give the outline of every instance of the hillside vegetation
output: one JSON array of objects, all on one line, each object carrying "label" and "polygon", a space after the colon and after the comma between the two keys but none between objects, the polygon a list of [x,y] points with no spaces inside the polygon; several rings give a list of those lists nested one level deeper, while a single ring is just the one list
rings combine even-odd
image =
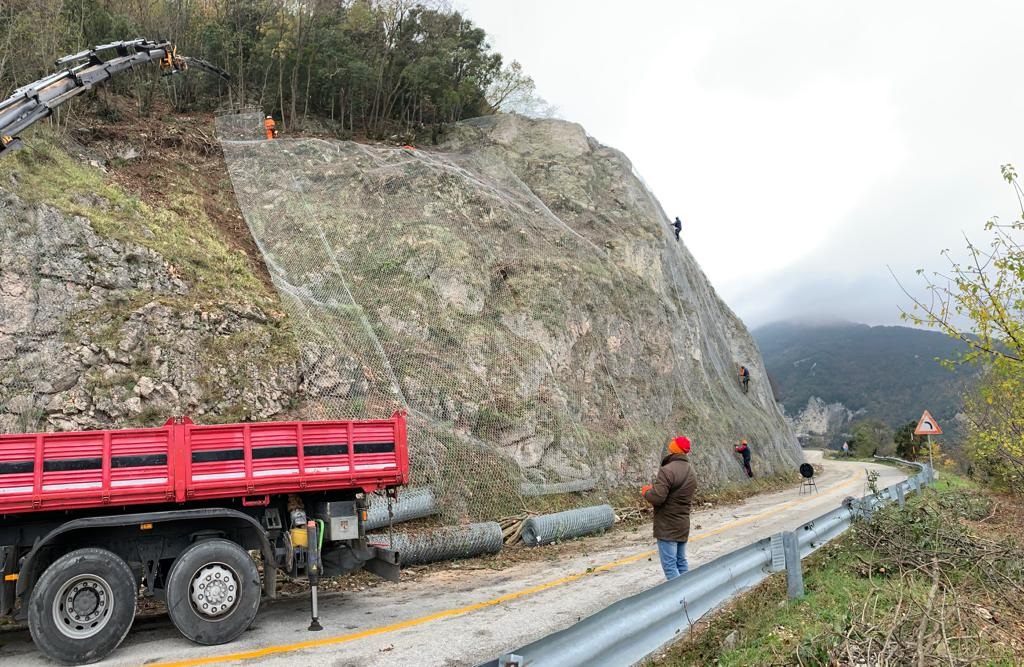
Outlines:
[{"label": "hillside vegetation", "polygon": [[976,375],[976,369],[969,365],[948,369],[939,361],[956,359],[968,350],[966,344],[941,333],[896,326],[870,326],[845,322],[825,324],[777,323],[758,328],[752,332],[761,350],[778,399],[792,416],[804,409],[812,397],[820,398],[825,404],[840,403],[860,419],[879,419],[894,428],[919,417],[923,409],[928,409],[942,424],[951,423],[954,416],[962,410],[962,396]]},{"label": "hillside vegetation", "polygon": [[905,511],[893,504],[878,511],[870,520],[858,520],[850,531],[803,561],[805,597],[786,601],[786,573],[775,574],[705,623],[701,623],[665,655],[648,665],[660,667],[691,665],[934,665],[1017,665],[1024,648],[1024,627],[1019,621],[1024,608],[1019,592],[1024,586],[1021,510],[1020,501],[997,496],[945,474],[935,489],[910,498]]},{"label": "hillside vegetation", "polygon": [[139,112],[148,113],[156,100],[168,94],[177,112],[252,104],[277,117],[283,129],[295,129],[309,123],[330,128],[333,132],[380,138],[395,132],[420,130],[436,138],[443,124],[516,106],[535,105],[532,82],[517,63],[507,63],[489,46],[485,32],[443,2],[432,0],[297,0],[195,0],[131,3],[108,0],[29,0],[0,3],[0,94],[52,73],[55,59],[90,46],[138,37],[170,39],[182,53],[212,62],[230,72],[231,82],[204,75],[177,76],[163,81],[152,68],[121,77],[111,85],[115,91],[132,91]]}]

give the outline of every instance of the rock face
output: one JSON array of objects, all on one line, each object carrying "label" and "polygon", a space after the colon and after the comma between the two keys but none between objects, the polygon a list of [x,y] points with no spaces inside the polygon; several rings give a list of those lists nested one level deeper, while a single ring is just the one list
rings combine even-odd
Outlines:
[{"label": "rock face", "polygon": [[856,414],[838,402],[826,404],[822,399],[812,396],[802,410],[791,418],[794,431],[803,446],[826,447],[836,444],[833,440],[838,437],[844,427],[852,421]]},{"label": "rock face", "polygon": [[[522,489],[592,489],[598,493],[651,478],[669,436],[684,433],[693,438],[693,459],[705,489],[745,478],[732,446],[741,437],[751,441],[758,476],[794,469],[802,457],[796,439],[772,397],[758,349],[743,325],[721,301],[623,154],[594,142],[577,124],[500,116],[457,124],[439,148],[426,151],[307,139],[250,141],[237,134],[222,143],[236,194],[280,297],[269,292],[221,241],[194,202],[184,197],[163,208],[143,204],[106,182],[100,173],[42,145],[0,166],[0,432],[160,425],[168,416],[187,413],[206,423],[253,419],[380,417],[408,409],[415,481],[430,484],[447,515],[491,517],[521,506]],[[740,363],[751,369],[750,393],[743,394],[737,376]]]},{"label": "rock face", "polygon": [[[666,216],[621,153],[596,143],[576,124],[503,115],[462,122],[450,131],[443,146],[427,151],[319,140],[223,141],[236,195],[287,309],[322,396],[315,402],[327,417],[368,416],[408,408],[414,459],[426,481],[471,495],[470,509],[490,490],[521,474],[532,484],[596,478],[605,487],[649,478],[670,434],[688,433],[694,441],[693,458],[707,487],[742,478],[742,470],[732,445],[741,437],[751,441],[756,474],[792,470],[802,458],[795,436],[772,397],[761,357],[746,328],[719,298],[684,245],[675,241]],[[737,378],[740,363],[753,374],[749,394],[743,394]]]},{"label": "rock face", "polygon": [[[97,234],[88,218],[63,212],[53,206],[27,203],[11,191],[0,190],[0,433],[45,430],[76,430],[116,426],[160,426],[168,416],[188,414],[207,422],[273,417],[290,405],[300,380],[297,359],[283,363],[273,347],[277,335],[271,317],[252,306],[232,302],[200,303],[193,298],[193,287],[180,278],[168,260],[147,247],[126,243]],[[112,203],[94,195],[83,206],[107,210]]]}]

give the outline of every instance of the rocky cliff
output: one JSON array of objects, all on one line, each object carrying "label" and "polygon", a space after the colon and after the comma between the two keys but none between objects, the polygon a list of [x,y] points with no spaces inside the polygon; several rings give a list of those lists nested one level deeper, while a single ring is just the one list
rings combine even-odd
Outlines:
[{"label": "rocky cliff", "polygon": [[207,422],[273,418],[295,404],[300,377],[297,353],[274,295],[261,284],[245,261],[221,240],[196,202],[181,198],[161,207],[148,205],[110,182],[99,169],[72,159],[48,137],[38,135],[29,148],[0,164],[0,433],[33,430],[73,430],[120,426],[158,426],[170,415],[189,414]]},{"label": "rocky cliff", "polygon": [[[426,479],[444,486],[452,475],[477,479],[480,462],[493,456],[485,480],[503,476],[500,462],[512,460],[531,484],[593,479],[606,486],[648,477],[669,435],[686,432],[694,438],[694,459],[711,485],[742,476],[731,444],[743,436],[755,445],[755,468],[761,475],[791,469],[801,458],[797,442],[772,397],[759,352],[744,326],[718,297],[685,246],[674,239],[666,217],[622,153],[596,143],[575,123],[500,115],[461,123],[452,129],[441,146],[427,151],[321,140],[241,141],[237,125],[257,119],[225,118],[221,128],[229,170],[241,207],[294,322],[304,356],[323,374],[321,408],[330,416],[362,416],[404,407],[412,412],[414,445]],[[739,364],[747,364],[754,378],[748,395],[737,382]]]},{"label": "rocky cliff", "polygon": [[[396,408],[410,411],[414,463],[420,482],[434,484],[460,514],[483,515],[504,509],[524,488],[567,483],[604,489],[649,478],[669,435],[689,433],[704,488],[743,479],[731,443],[744,436],[755,446],[755,471],[763,475],[793,469],[801,457],[797,441],[772,398],[760,355],[746,329],[716,294],[685,246],[674,239],[665,215],[620,152],[600,145],[575,124],[499,115],[456,125],[438,148],[421,150],[312,139],[252,141],[226,131],[223,147],[235,194],[277,290],[270,289],[186,191],[145,202],[43,137],[0,166],[0,425],[3,431],[159,424],[170,414],[190,414],[207,423],[251,419],[384,416]],[[740,363],[752,369],[750,393],[744,395],[736,378]],[[194,169],[188,179],[212,178]],[[260,121],[234,116],[232,124]]]},{"label": "rocky cliff", "polygon": [[804,407],[790,418],[794,431],[802,445],[818,448],[834,448],[841,444],[843,428],[848,426],[857,414],[838,402],[826,404],[822,399],[812,395]]}]

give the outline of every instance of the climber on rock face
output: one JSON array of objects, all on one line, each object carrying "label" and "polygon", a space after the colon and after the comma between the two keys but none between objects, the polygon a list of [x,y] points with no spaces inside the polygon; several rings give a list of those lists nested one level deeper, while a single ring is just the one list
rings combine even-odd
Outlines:
[{"label": "climber on rock face", "polygon": [[751,466],[751,451],[746,439],[744,439],[735,447],[735,451],[742,456],[742,463],[746,473],[749,478],[753,478],[753,474]]},{"label": "climber on rock face", "polygon": [[750,376],[749,370],[744,366],[741,365],[740,370],[740,379],[744,393],[747,393],[749,388]]},{"label": "climber on rock face", "polygon": [[680,240],[680,236],[682,225],[680,220],[678,216],[677,216],[674,221],[672,225],[675,235],[676,240],[678,241]]}]

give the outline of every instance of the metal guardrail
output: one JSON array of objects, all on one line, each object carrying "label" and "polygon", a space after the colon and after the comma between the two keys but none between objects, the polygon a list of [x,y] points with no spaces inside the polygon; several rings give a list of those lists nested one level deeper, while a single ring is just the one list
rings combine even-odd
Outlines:
[{"label": "metal guardrail", "polygon": [[928,465],[886,457],[876,458],[919,468],[919,473],[904,481],[860,498],[847,498],[841,506],[789,532],[780,533],[745,546],[653,588],[619,601],[565,629],[549,635],[480,666],[487,667],[620,667],[637,663],[690,629],[698,620],[730,599],[759,583],[772,573],[786,570],[789,574],[789,596],[801,596],[803,589],[800,560],[845,531],[857,516],[868,516],[879,506],[896,500],[902,506],[907,495],[934,481],[934,472]]}]

